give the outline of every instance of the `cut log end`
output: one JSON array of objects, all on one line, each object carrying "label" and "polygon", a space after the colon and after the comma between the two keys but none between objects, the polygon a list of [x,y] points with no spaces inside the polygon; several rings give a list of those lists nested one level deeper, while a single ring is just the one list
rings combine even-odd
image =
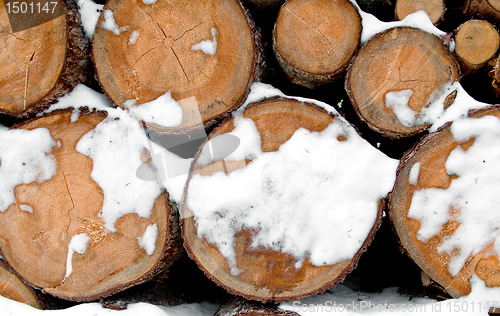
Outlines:
[{"label": "cut log end", "polygon": [[[383,205],[379,204],[373,225],[353,257],[331,265],[314,265],[308,257],[298,266],[296,258],[291,254],[268,248],[252,247],[253,229],[243,228],[234,235],[234,248],[236,261],[239,273],[233,273],[233,268],[217,246],[200,237],[196,220],[188,206],[191,185],[195,176],[212,176],[220,172],[231,173],[238,169],[244,170],[249,161],[239,161],[221,160],[200,168],[196,167],[200,158],[199,153],[196,158],[186,188],[181,211],[182,236],[189,255],[207,275],[211,279],[229,292],[253,300],[264,302],[277,302],[298,299],[323,292],[337,282],[341,281],[356,265],[361,255],[367,248],[380,224]],[[302,103],[298,101],[278,98],[256,103],[245,110],[243,117],[253,120],[262,140],[261,147],[263,152],[275,152],[300,128],[319,133],[337,119],[315,105]],[[215,131],[210,134],[209,140],[235,130],[235,118],[230,118],[222,123]]]},{"label": "cut log end", "polygon": [[[171,132],[190,129],[204,124],[209,125],[220,118],[229,111],[242,104],[248,92],[250,86],[257,76],[260,56],[254,27],[246,11],[237,0],[189,2],[182,1],[166,2],[161,1],[146,5],[143,1],[123,0],[113,0],[107,2],[99,21],[93,41],[93,55],[98,79],[104,91],[115,104],[122,107],[127,101],[136,103],[140,110],[141,105],[155,100],[170,91],[172,98],[178,101],[194,99],[193,102],[179,102],[182,112],[182,121],[171,125],[158,121],[144,120],[148,126],[158,131]],[[161,105],[148,114],[154,116],[162,116]]]},{"label": "cut log end", "polygon": [[321,0],[308,1],[298,0],[287,1],[281,8],[275,26],[273,34],[273,47],[277,58],[283,70],[293,82],[310,88],[314,88],[333,81],[343,73],[359,44],[362,30],[361,19],[355,7],[347,0],[337,0],[333,1]]},{"label": "cut log end", "polygon": [[[72,111],[60,111],[43,117],[31,120],[17,128],[31,130],[39,128],[47,128],[55,142],[59,142],[60,146],[53,149],[52,153],[57,165],[57,173],[49,180],[18,185],[15,189],[16,202],[0,215],[0,247],[10,266],[28,283],[41,289],[45,292],[64,299],[78,301],[89,301],[104,297],[148,279],[175,259],[179,249],[179,234],[174,212],[169,206],[167,193],[161,194],[156,200],[149,217],[141,217],[134,213],[119,217],[115,225],[116,233],[106,228],[104,220],[100,213],[105,198],[102,190],[91,176],[93,169],[93,160],[77,151],[75,147],[81,138],[96,127],[106,115],[98,113],[81,114],[77,121],[71,122]],[[140,242],[151,225],[157,228],[156,236],[150,236],[149,249]],[[81,236],[86,237],[82,249],[72,245]]]},{"label": "cut log end", "polygon": [[[456,149],[462,149],[466,151],[474,144],[474,139],[463,142],[455,141],[449,126],[427,136],[402,158],[393,192],[389,195],[389,210],[388,214],[402,245],[411,258],[416,262],[428,277],[439,284],[453,297],[468,295],[471,290],[471,277],[475,275],[485,282],[487,287],[500,287],[500,264],[497,256],[491,245],[482,246],[469,255],[460,269],[451,271],[451,263],[459,254],[459,246],[452,251],[442,249],[444,242],[452,237],[462,223],[459,218],[458,210],[451,207],[448,211],[451,217],[440,225],[439,232],[431,236],[421,230],[425,221],[432,221],[440,216],[439,199],[435,196],[428,195],[429,203],[435,206],[425,208],[419,208],[418,213],[429,211],[428,215],[424,218],[419,215],[409,215],[413,200],[420,201],[416,194],[428,189],[443,192],[451,187],[452,181],[459,179],[458,175],[448,174],[446,165],[451,153]],[[497,106],[473,112],[470,116],[474,118],[479,118],[492,115],[500,119],[500,107]],[[485,201],[492,197],[484,196],[481,203]],[[499,223],[490,223],[491,226]]]},{"label": "cut log end", "polygon": [[2,29],[0,33],[0,60],[5,61],[0,71],[0,113],[16,116],[23,116],[40,111],[47,107],[59,97],[70,91],[80,82],[87,83],[91,75],[90,48],[89,40],[85,37],[81,24],[76,2],[57,0],[56,12],[62,9],[65,13],[48,22],[21,31],[13,32],[4,2],[0,4],[0,25]]},{"label": "cut log end", "polygon": [[466,0],[463,11],[466,15],[479,18],[491,20],[495,22],[500,22],[500,0]]},{"label": "cut log end", "polygon": [[427,129],[429,125],[423,120],[419,116],[424,108],[428,107],[445,84],[454,81],[458,81],[460,77],[460,70],[454,57],[444,45],[441,39],[422,30],[406,27],[398,27],[386,31],[375,36],[361,48],[348,70],[345,83],[345,87],[355,110],[359,116],[371,129],[391,138],[400,138],[416,135]]},{"label": "cut log end", "polygon": [[444,0],[399,0],[396,2],[395,13],[396,19],[402,20],[408,15],[421,10],[425,11],[434,25],[439,24],[443,17],[446,9],[445,7]]},{"label": "cut log end", "polygon": [[27,285],[8,269],[4,264],[0,262],[0,295],[12,300],[30,305],[36,308],[40,309],[44,306],[32,288]]},{"label": "cut log end", "polygon": [[462,24],[457,30],[455,38],[456,45],[455,52],[467,71],[474,71],[484,66],[491,59],[495,56],[500,46],[500,35],[494,26],[489,22],[482,20],[470,20]]}]

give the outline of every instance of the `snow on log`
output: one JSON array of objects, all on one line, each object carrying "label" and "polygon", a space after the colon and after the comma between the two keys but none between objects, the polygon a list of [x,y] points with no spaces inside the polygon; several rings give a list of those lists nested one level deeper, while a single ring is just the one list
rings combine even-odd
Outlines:
[{"label": "snow on log", "polygon": [[[181,207],[182,236],[189,255],[210,278],[230,292],[252,300],[277,302],[296,299],[322,292],[345,277],[355,267],[360,256],[367,248],[380,224],[383,200],[393,184],[397,162],[381,153],[360,137],[354,129],[328,106],[322,108],[317,105],[292,99],[272,98],[249,106],[243,114],[226,120],[212,133],[195,158]],[[239,146],[225,159],[210,156],[210,150],[223,140],[228,141],[235,138],[239,139]]]},{"label": "snow on log", "polygon": [[47,293],[69,300],[90,301],[106,296],[146,280],[172,262],[179,250],[178,225],[175,220],[176,216],[170,206],[167,195],[159,183],[152,181],[143,181],[136,176],[136,170],[142,163],[148,163],[148,142],[144,131],[139,123],[124,115],[120,116],[103,112],[89,112],[84,109],[60,110],[26,122],[12,129],[1,129],[0,134],[0,174],[3,180],[0,192],[0,250],[12,269],[25,281]]},{"label": "snow on log", "polygon": [[500,180],[498,165],[500,160],[500,107],[496,106],[470,112],[470,116],[456,120],[445,128],[427,136],[404,156],[399,167],[397,179],[389,200],[389,214],[402,245],[409,255],[431,279],[437,282],[451,295],[455,297],[467,295],[471,290],[471,280],[479,278],[487,287],[500,287],[500,241],[498,233],[500,222],[499,214],[496,210],[499,203],[497,190]]},{"label": "snow on log", "polygon": [[354,108],[361,119],[366,122],[369,127],[385,136],[393,138],[400,138],[415,135],[427,129],[432,122],[428,120],[432,113],[431,104],[441,96],[450,82],[458,81],[460,74],[459,68],[454,57],[444,45],[442,39],[434,35],[418,29],[407,27],[396,27],[378,34],[365,44],[360,50],[348,70],[345,83],[345,87]]}]

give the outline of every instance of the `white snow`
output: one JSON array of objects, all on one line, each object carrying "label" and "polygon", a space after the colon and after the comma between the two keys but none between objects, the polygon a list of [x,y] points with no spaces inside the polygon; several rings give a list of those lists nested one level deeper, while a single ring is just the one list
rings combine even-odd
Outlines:
[{"label": "white snow", "polygon": [[145,250],[147,254],[151,256],[154,252],[156,247],[156,241],[158,233],[158,228],[156,223],[154,224],[149,224],[144,233],[141,237],[138,238],[139,246]]},{"label": "white snow", "polygon": [[[460,226],[438,247],[438,251],[445,252],[450,255],[451,259],[449,270],[452,275],[456,275],[461,269],[470,255],[475,255],[484,249],[491,246],[493,250],[485,256],[498,255],[500,251],[500,213],[495,211],[500,202],[500,196],[497,191],[500,184],[500,170],[498,166],[500,162],[500,119],[494,116],[487,116],[480,118],[465,118],[455,121],[451,126],[451,131],[455,139],[460,142],[464,142],[474,138],[474,144],[465,151],[459,146],[452,151],[446,161],[446,170],[448,174],[458,176],[452,180],[448,189],[434,188],[424,189],[415,191],[411,203],[408,216],[419,220],[421,224],[417,237],[424,242],[439,233],[442,227],[447,221],[454,220],[459,222]],[[450,208],[456,210],[456,214],[450,214]],[[453,250],[459,250],[457,255]]]},{"label": "white snow", "polygon": [[91,0],[78,0],[79,12],[81,16],[82,25],[84,29],[86,36],[92,40],[94,32],[95,31],[100,14],[102,12],[104,5],[98,4]]},{"label": "white snow", "polygon": [[114,224],[121,216],[131,213],[136,213],[142,217],[149,217],[155,201],[162,191],[160,183],[156,181],[146,181],[139,179],[136,175],[136,170],[142,163],[141,156],[143,151],[149,144],[145,132],[137,121],[129,117],[122,111],[117,121],[114,116],[110,115],[94,129],[82,137],[77,144],[76,150],[92,159],[94,164],[91,176],[104,192],[104,200],[100,215],[103,219],[106,227],[110,232],[115,232]]},{"label": "white snow", "polygon": [[212,40],[205,40],[193,45],[191,48],[192,51],[201,51],[205,54],[210,55],[215,55],[217,50],[217,40],[216,38],[218,34],[218,32],[216,28],[213,27],[211,28]]},{"label": "white snow", "polygon": [[143,3],[147,5],[153,4],[157,2],[157,0],[142,0]]},{"label": "white snow", "polygon": [[[334,264],[352,258],[364,242],[376,219],[379,199],[385,197],[393,185],[398,161],[389,158],[361,138],[351,126],[341,119],[336,119],[324,131],[317,133],[302,129],[297,130],[291,139],[282,145],[278,151],[263,153],[260,148],[260,137],[252,120],[237,116],[233,134],[240,137],[241,154],[228,159],[254,158],[245,168],[226,174],[220,171],[211,176],[193,175],[188,188],[187,205],[193,213],[199,236],[216,245],[229,264],[234,275],[239,273],[234,250],[235,234],[244,228],[255,232],[252,237],[251,247],[271,249],[294,255],[297,268],[308,258],[317,266]],[[345,142],[336,137],[347,137]]]},{"label": "white snow", "polygon": [[9,206],[16,202],[14,192],[15,187],[21,184],[28,184],[36,181],[40,183],[53,177],[56,173],[56,163],[51,153],[53,149],[57,144],[53,139],[48,129],[44,128],[39,128],[32,130],[14,129],[10,130],[0,126],[0,180],[0,212],[6,211]]},{"label": "white snow", "polygon": [[[240,116],[251,103],[263,101],[263,100],[275,97],[284,97],[294,99],[303,102],[307,103],[311,103],[320,107],[327,111],[329,113],[337,115],[339,114],[335,109],[335,108],[323,102],[317,100],[294,96],[290,96],[286,95],[278,89],[269,84],[259,82],[255,82],[251,85],[249,94],[246,100],[241,107],[232,112],[232,117]],[[342,100],[338,103],[341,104]]]},{"label": "white snow", "polygon": [[75,252],[79,254],[83,254],[86,252],[88,241],[89,243],[90,239],[88,235],[84,233],[74,235],[71,239],[68,245],[68,250],[66,264],[66,271],[64,279],[70,276],[72,272],[72,261],[73,255]]},{"label": "white snow", "polygon": [[437,301],[427,298],[410,297],[398,293],[396,288],[385,289],[380,293],[367,293],[354,291],[341,284],[334,287],[324,294],[306,298],[299,301],[281,303],[279,307],[283,309],[297,312],[300,316],[361,315],[368,315],[375,316],[393,314],[397,315],[401,314],[420,315],[424,316],[429,315],[475,315],[488,316],[488,311],[490,307],[496,306],[500,307],[500,288],[487,288],[482,280],[473,275],[471,279],[472,293],[466,297]]},{"label": "white snow", "polygon": [[29,213],[33,213],[33,209],[30,205],[22,204],[20,205],[19,206],[21,210]]},{"label": "white snow", "polygon": [[152,101],[142,104],[137,104],[135,100],[128,100],[123,104],[130,114],[136,118],[145,122],[157,124],[166,127],[174,127],[179,125],[182,123],[183,113],[181,106],[171,97],[171,92],[169,91]]},{"label": "white snow", "polygon": [[417,162],[411,167],[409,175],[409,180],[408,180],[411,185],[417,185],[419,176],[421,163],[419,162]]},{"label": "white snow", "polygon": [[[386,107],[391,108],[400,122],[406,127],[418,126],[426,123],[431,124],[429,131],[435,131],[440,127],[447,123],[467,116],[468,112],[473,109],[478,109],[490,106],[490,104],[479,102],[472,98],[463,88],[459,82],[448,82],[438,89],[433,94],[427,102],[429,105],[421,109],[420,114],[408,107],[408,102],[414,92],[410,89],[404,90],[386,92],[385,99]],[[456,96],[451,105],[445,109],[445,101],[448,96],[455,92]]]},{"label": "white snow", "polygon": [[159,180],[152,179],[147,181],[140,178],[135,174],[140,165],[150,169],[151,174],[155,174],[153,166],[148,164],[143,165],[142,156],[145,149],[151,148],[152,143],[148,138],[140,122],[125,111],[119,108],[110,108],[110,102],[103,95],[96,92],[83,85],[79,84],[72,92],[59,99],[59,102],[51,106],[46,112],[72,107],[87,107],[92,110],[104,111],[108,116],[92,130],[82,137],[77,144],[76,149],[93,160],[93,170],[91,176],[104,192],[104,203],[99,215],[103,218],[106,228],[111,232],[115,232],[114,225],[117,219],[126,214],[135,213],[142,217],[149,217],[156,198],[161,194],[163,188]]},{"label": "white snow", "polygon": [[122,34],[120,33],[126,31],[129,27],[127,26],[119,27],[114,18],[114,14],[112,10],[107,9],[103,11],[104,13],[104,20],[105,21],[101,22],[101,27],[107,30],[112,32],[117,35],[118,35]]},{"label": "white snow", "polygon": [[129,38],[129,44],[132,45],[136,43],[140,34],[140,31],[138,30],[133,30]]},{"label": "white snow", "polygon": [[398,119],[405,127],[417,126],[421,124],[414,124],[417,123],[417,112],[408,107],[408,103],[411,97],[415,93],[410,89],[405,89],[407,90],[392,91],[385,93],[385,106],[393,110]]}]

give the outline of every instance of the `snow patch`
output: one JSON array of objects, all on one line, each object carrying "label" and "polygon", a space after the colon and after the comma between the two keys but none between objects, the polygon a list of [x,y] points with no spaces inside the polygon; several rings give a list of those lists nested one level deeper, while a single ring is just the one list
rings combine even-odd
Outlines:
[{"label": "snow patch", "polygon": [[297,130],[291,139],[285,143],[275,152],[262,152],[260,148],[260,137],[253,121],[239,116],[233,134],[239,136],[243,150],[234,159],[249,157],[254,158],[246,167],[227,174],[219,172],[211,176],[193,175],[188,188],[187,206],[193,212],[199,236],[216,245],[229,264],[233,275],[241,272],[237,265],[234,248],[235,234],[246,228],[253,232],[251,248],[265,248],[293,255],[299,268],[308,257],[317,266],[328,265],[352,258],[364,242],[376,220],[379,199],[385,197],[393,186],[398,161],[389,158],[361,138],[352,127],[340,119],[336,119],[324,131],[317,133],[302,129]]},{"label": "snow patch", "polygon": [[19,208],[23,211],[30,213],[33,213],[33,208],[30,206],[25,204],[21,204],[20,206],[19,204]]},{"label": "snow patch", "polygon": [[130,114],[136,118],[145,122],[156,124],[166,127],[174,127],[179,125],[182,123],[183,113],[181,106],[171,97],[171,92],[169,91],[152,101],[142,104],[137,104],[135,100],[128,100],[123,104]]},{"label": "snow patch", "polygon": [[129,40],[129,44],[132,45],[136,43],[140,34],[140,31],[138,30],[134,30],[131,34]]},{"label": "snow patch", "polygon": [[80,12],[83,27],[86,35],[91,40],[95,31],[100,14],[102,12],[104,5],[98,4],[91,0],[78,0],[79,14]]},{"label": "snow patch", "polygon": [[158,233],[158,228],[156,223],[154,224],[150,224],[146,229],[143,235],[137,239],[141,248],[145,250],[147,254],[151,256],[154,252],[156,247],[156,241]]},{"label": "snow patch", "polygon": [[74,253],[83,254],[86,252],[87,245],[90,240],[89,236],[85,233],[81,233],[81,234],[74,235],[71,239],[68,246],[68,250],[66,264],[66,271],[64,279],[70,276],[72,272],[72,258]]},{"label": "snow patch", "polygon": [[392,91],[385,93],[385,103],[386,107],[392,109],[398,119],[404,126],[409,127],[414,126],[418,126],[419,124],[415,125],[417,116],[417,112],[413,111],[408,105],[409,101],[411,97],[414,93],[410,88],[406,90]]},{"label": "snow patch", "polygon": [[157,0],[142,0],[142,1],[144,4],[149,5],[153,4],[157,2]]},{"label": "snow patch", "polygon": [[421,164],[420,162],[416,162],[411,168],[409,174],[409,180],[408,180],[411,185],[417,185],[420,171]]},{"label": "snow patch", "polygon": [[[92,130],[83,136],[76,145],[76,150],[92,159],[93,163],[92,177],[103,191],[104,197],[103,205],[99,215],[103,220],[108,231],[116,232],[114,225],[117,219],[127,214],[135,213],[142,217],[149,217],[154,204],[157,198],[163,191],[163,187],[159,181],[154,179],[147,181],[141,179],[136,175],[136,171],[143,163],[142,159],[144,151],[152,147],[152,143],[148,138],[141,123],[122,109],[110,107],[110,102],[106,97],[79,83],[73,91],[63,97],[59,98],[59,101],[43,113],[49,113],[55,110],[70,108],[82,108],[86,107],[90,110],[102,111],[107,113],[107,117]],[[149,164],[145,164],[144,168],[150,169],[150,173],[155,175],[155,168]]]},{"label": "snow patch", "polygon": [[[435,131],[440,127],[447,123],[467,116],[468,112],[473,109],[477,109],[486,107],[491,105],[474,100],[463,88],[459,82],[448,82],[434,92],[427,102],[429,105],[421,109],[419,113],[408,107],[408,102],[413,93],[410,89],[406,90],[392,91],[386,93],[385,98],[386,107],[391,108],[402,125],[408,127],[419,126],[423,124],[430,124],[429,131]],[[445,104],[446,100],[452,93],[456,93],[455,98],[449,107],[445,109]]]},{"label": "snow patch", "polygon": [[[467,150],[457,147],[448,156],[445,167],[448,174],[458,176],[452,180],[448,189],[434,188],[418,190],[414,192],[408,215],[409,217],[419,220],[421,224],[417,237],[421,241],[425,242],[439,233],[445,223],[451,220],[459,222],[460,226],[438,247],[438,251],[445,252],[451,256],[449,270],[452,275],[458,274],[470,255],[474,256],[484,249],[490,247],[495,251],[487,255],[498,255],[500,251],[500,213],[494,211],[500,202],[500,197],[496,191],[500,183],[500,170],[498,166],[500,162],[500,119],[494,116],[486,116],[481,118],[465,118],[455,121],[450,128],[454,138],[459,142],[463,142],[474,139],[474,143]],[[457,255],[452,251],[459,250]],[[454,209],[453,215],[449,209]]]},{"label": "snow patch", "polygon": [[51,153],[53,149],[57,144],[52,137],[48,129],[44,128],[38,128],[33,130],[11,129],[11,130],[1,127],[0,130],[0,180],[0,212],[6,211],[10,205],[16,202],[14,192],[15,187],[21,184],[28,184],[36,181],[39,183],[48,180],[54,176],[57,170],[56,163]]},{"label": "snow patch", "polygon": [[217,40],[216,38],[218,34],[218,32],[216,28],[213,27],[211,28],[212,40],[205,40],[193,45],[191,48],[192,51],[201,51],[205,54],[210,55],[215,55],[217,50]]},{"label": "snow patch", "polygon": [[127,26],[119,27],[116,22],[114,18],[114,14],[113,11],[109,10],[104,10],[104,20],[105,21],[101,22],[101,27],[107,30],[112,32],[117,35],[120,35],[122,31],[123,32],[127,30],[128,30],[129,26]]}]

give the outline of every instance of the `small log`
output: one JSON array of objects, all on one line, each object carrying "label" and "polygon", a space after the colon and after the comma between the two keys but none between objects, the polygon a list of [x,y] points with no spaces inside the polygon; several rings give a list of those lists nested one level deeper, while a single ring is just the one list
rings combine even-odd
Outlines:
[{"label": "small log", "polygon": [[500,22],[500,0],[466,0],[463,11],[466,16],[476,17],[491,20],[495,22]]},{"label": "small log", "polygon": [[[105,191],[94,181],[93,160],[77,151],[75,146],[83,136],[92,131],[106,118],[102,112],[81,113],[77,121],[72,122],[72,111],[64,110],[31,120],[18,126],[17,129],[30,130],[46,128],[55,142],[59,142],[60,146],[53,147],[52,154],[57,166],[57,173],[47,181],[16,185],[14,192],[16,201],[0,214],[0,249],[11,268],[27,283],[51,295],[68,300],[79,301],[90,301],[107,296],[147,280],[167,266],[175,259],[180,248],[177,216],[170,206],[167,193],[159,194],[147,218],[131,212],[124,201],[113,201],[125,209],[115,209],[118,215],[125,214],[116,220],[113,231],[106,227],[106,219],[101,214],[105,199]],[[149,239],[148,247],[142,245],[141,240],[151,225],[156,225],[157,233]],[[86,240],[84,246],[72,246],[74,238],[85,235]],[[143,153],[130,151],[130,155],[139,155]],[[2,158],[3,164],[8,161]],[[122,146],[130,146],[124,142]]]},{"label": "small log", "polygon": [[[221,173],[230,174],[238,169],[244,171],[249,161],[218,160],[207,165],[200,163],[201,152],[197,152],[186,187],[181,208],[181,223],[184,245],[189,255],[207,275],[212,280],[229,292],[249,299],[264,302],[277,302],[293,300],[323,292],[344,278],[356,265],[362,253],[366,250],[379,226],[384,205],[383,201],[374,202],[371,208],[353,206],[353,217],[359,211],[369,211],[374,218],[373,226],[368,223],[368,229],[359,240],[361,247],[354,249],[354,256],[331,263],[316,263],[306,254],[299,264],[296,257],[288,252],[266,246],[251,246],[254,241],[254,232],[260,228],[245,228],[236,219],[234,225],[243,228],[235,230],[234,241],[224,246],[234,250],[236,262],[231,263],[218,246],[208,241],[198,233],[199,227],[197,219],[189,205],[194,178],[215,176]],[[265,101],[255,103],[247,108],[243,114],[244,118],[250,119],[254,122],[262,140],[261,147],[264,153],[277,151],[281,145],[288,141],[298,129],[305,129],[314,132],[321,132],[331,124],[346,124],[338,122],[339,118],[326,112],[315,105],[294,100],[279,98],[272,98]],[[230,117],[209,135],[209,139],[214,139],[218,136],[226,135],[235,129],[235,119]],[[282,186],[269,179],[267,184],[263,184],[264,189],[268,188],[271,195],[277,190],[282,190]],[[348,136],[341,135],[336,138],[339,142],[359,136],[355,133]],[[288,227],[293,231],[294,224],[275,224],[281,228]],[[357,202],[346,199],[341,205],[350,205]],[[221,219],[231,218],[231,210],[226,215],[220,214]],[[276,200],[282,199],[282,203],[288,203],[276,192]],[[340,245],[338,240],[332,240],[332,247]],[[356,228],[350,226],[347,236]],[[245,201],[240,209],[248,209]],[[332,212],[341,210],[332,205]],[[214,224],[213,229],[217,230],[218,224]],[[246,191],[242,183],[241,190]],[[219,216],[218,210],[213,216]],[[302,153],[308,153],[307,148]],[[227,205],[233,205],[228,200]],[[213,188],[220,188],[214,184]]]},{"label": "small log", "polygon": [[[90,50],[90,44],[81,25],[81,20],[76,1],[54,0],[56,14],[62,10],[63,14],[43,24],[14,32],[7,13],[7,9],[4,3],[0,3],[0,62],[2,66],[0,70],[0,113],[16,116],[24,116],[41,111],[56,101],[57,98],[72,90],[79,83],[88,83],[92,74],[92,64],[89,56]],[[13,20],[13,23],[24,23],[23,15],[19,14],[20,21]],[[31,19],[25,15],[24,19]]]},{"label": "small log", "polygon": [[495,27],[490,23],[484,20],[470,20],[460,25],[456,32],[455,39],[456,45],[455,52],[459,59],[462,63],[465,71],[469,72],[477,70],[487,64],[489,60],[495,56],[500,46],[500,35]]},{"label": "small log", "polygon": [[273,46],[275,54],[282,68],[292,82],[310,88],[315,88],[333,81],[341,76],[359,45],[362,28],[360,15],[350,1],[346,0],[293,0],[286,2],[281,8],[273,32]]},{"label": "small log", "polygon": [[0,262],[0,295],[12,300],[30,305],[36,308],[40,309],[44,306],[36,293],[32,288],[27,285],[8,269],[8,267],[2,262]]},{"label": "small log", "polygon": [[299,316],[299,314],[291,311],[281,310],[276,306],[272,304],[263,304],[259,302],[245,300],[244,298],[234,297],[222,305],[220,307],[217,311],[214,316]]},{"label": "small log", "polygon": [[446,8],[443,0],[398,0],[396,3],[395,12],[395,16],[397,20],[402,20],[408,15],[421,10],[425,11],[434,25],[437,25],[443,18]]},{"label": "small log", "polygon": [[[423,237],[419,233],[424,221],[408,215],[416,192],[429,189],[441,192],[451,187],[453,181],[459,179],[460,175],[448,173],[446,165],[451,153],[456,149],[469,150],[475,141],[475,137],[465,142],[455,140],[448,124],[445,128],[424,137],[414,148],[404,155],[398,169],[398,174],[394,188],[389,197],[389,217],[402,245],[407,253],[429,278],[438,283],[447,292],[454,297],[464,296],[470,293],[471,289],[470,279],[474,274],[484,281],[488,287],[500,287],[500,264],[495,250],[491,249],[490,245],[477,245],[477,254],[470,254],[458,273],[454,275],[450,272],[450,265],[452,258],[458,255],[460,249],[456,248],[451,252],[439,250],[445,240],[449,240],[462,224],[457,215],[460,206],[454,206],[452,202],[449,206],[450,219],[442,223],[436,235]],[[439,201],[428,195],[429,206],[421,211],[429,212],[427,217],[429,221],[439,218]],[[475,118],[479,118],[490,115],[500,118],[500,106],[495,106],[471,112],[469,116]],[[492,199],[486,193],[480,202],[485,205]],[[491,222],[492,228],[499,223]],[[481,232],[472,230],[471,235]],[[476,161],[479,165],[485,161]],[[476,181],[483,181],[479,176]]]},{"label": "small log", "polygon": [[155,100],[170,90],[173,99],[180,100],[195,97],[195,105],[190,102],[180,104],[183,111],[182,123],[175,127],[146,122],[149,128],[163,132],[174,132],[190,130],[203,124],[208,127],[217,122],[229,112],[241,105],[245,99],[251,84],[258,75],[260,62],[260,53],[257,41],[257,34],[247,12],[237,0],[221,1],[159,1],[111,0],[106,3],[93,39],[93,55],[98,81],[107,95],[117,106],[124,107],[125,102],[132,100],[139,105]]},{"label": "small log", "polygon": [[420,133],[429,127],[429,123],[403,124],[386,101],[389,93],[398,93],[405,90],[411,94],[405,106],[418,114],[433,101],[432,97],[447,83],[451,81],[457,81],[460,77],[460,70],[454,57],[444,45],[441,39],[431,34],[418,29],[406,27],[396,27],[388,30],[375,36],[361,48],[349,68],[346,76],[345,87],[354,108],[360,118],[373,130],[391,138],[399,138],[412,136]]}]

